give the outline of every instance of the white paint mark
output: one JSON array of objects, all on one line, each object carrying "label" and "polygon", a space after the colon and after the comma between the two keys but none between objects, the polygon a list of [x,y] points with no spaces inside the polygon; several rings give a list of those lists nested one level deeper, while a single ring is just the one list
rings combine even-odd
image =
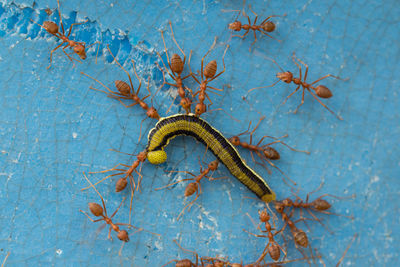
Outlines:
[{"label": "white paint mark", "polygon": [[64,252],[60,249],[57,249],[56,252],[58,255],[59,256]]},{"label": "white paint mark", "polygon": [[75,140],[76,139],[78,135],[75,131],[74,133],[73,131],[72,136]]},{"label": "white paint mark", "polygon": [[375,175],[375,176],[372,177],[371,182],[372,183],[374,183],[379,182],[380,178],[379,177]]}]

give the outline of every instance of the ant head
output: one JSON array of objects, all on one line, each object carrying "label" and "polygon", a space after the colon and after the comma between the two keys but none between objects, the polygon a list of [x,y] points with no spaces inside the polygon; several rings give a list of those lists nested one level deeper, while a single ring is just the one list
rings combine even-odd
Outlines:
[{"label": "ant head", "polygon": [[213,60],[207,64],[204,69],[204,72],[203,72],[206,79],[209,79],[214,77],[216,73],[217,69],[217,64],[216,60]]},{"label": "ant head", "polygon": [[293,74],[291,72],[287,71],[286,72],[280,73],[277,74],[276,77],[281,80],[287,83],[291,83],[293,79]]},{"label": "ant head", "polygon": [[278,151],[271,147],[265,147],[267,148],[263,149],[263,153],[267,158],[272,160],[276,160],[280,159],[280,155]]},{"label": "ant head", "polygon": [[129,85],[125,82],[120,80],[116,80],[115,83],[115,85],[118,90],[121,94],[125,96],[129,96],[131,91],[131,89]]},{"label": "ant head", "polygon": [[195,114],[199,116],[200,115],[204,113],[205,111],[206,113],[206,105],[203,103],[198,103],[197,105],[196,103],[195,110]]},{"label": "ant head", "polygon": [[150,107],[147,111],[146,114],[148,117],[157,119],[160,118],[160,117],[157,111],[154,107]]},{"label": "ant head", "polygon": [[214,160],[216,161],[211,161],[213,162],[209,163],[208,168],[213,171],[215,171],[218,167],[219,163],[218,160]]},{"label": "ant head", "polygon": [[89,208],[93,215],[97,217],[103,215],[103,209],[99,204],[95,203],[89,203]]},{"label": "ant head", "polygon": [[240,144],[240,138],[237,136],[236,136],[229,138],[229,141],[235,146],[239,146]]},{"label": "ant head", "polygon": [[183,70],[184,66],[183,62],[181,58],[178,54],[176,54],[176,53],[172,55],[171,60],[171,68],[172,72],[179,74],[181,74]]},{"label": "ant head", "polygon": [[331,93],[330,89],[323,85],[318,85],[315,89],[317,95],[322,98],[329,98],[333,96],[332,91]]},{"label": "ant head", "polygon": [[85,46],[83,44],[77,43],[79,44],[75,45],[73,49],[76,54],[83,60],[86,59],[87,55],[86,57]]},{"label": "ant head", "polygon": [[240,21],[236,21],[234,22],[229,24],[228,27],[230,30],[239,31],[241,30],[241,27],[242,25]]},{"label": "ant head", "polygon": [[261,26],[264,31],[269,32],[273,32],[275,30],[276,26],[272,21],[268,21],[266,22]]},{"label": "ant head", "polygon": [[120,192],[125,189],[125,188],[127,185],[127,179],[121,177],[116,183],[115,190],[116,192]]},{"label": "ant head", "polygon": [[264,211],[259,211],[259,217],[261,222],[265,222],[269,221],[270,217],[270,215],[268,213],[266,209],[262,210]]},{"label": "ant head", "polygon": [[45,21],[44,23],[43,21],[43,26],[49,33],[54,34],[58,33],[59,32],[59,28],[57,24],[51,21]]},{"label": "ant head", "polygon": [[146,160],[147,156],[147,152],[145,151],[140,152],[137,156],[137,159],[142,162]]},{"label": "ant head", "polygon": [[129,240],[129,236],[127,231],[125,230],[121,230],[117,235],[118,239],[122,240],[120,241],[128,242]]},{"label": "ant head", "polygon": [[276,209],[278,213],[283,213],[284,207],[284,205],[283,204],[279,202],[275,202],[275,209]]},{"label": "ant head", "polygon": [[213,263],[213,267],[224,267],[225,265],[225,263],[219,260],[215,260],[214,265]]}]

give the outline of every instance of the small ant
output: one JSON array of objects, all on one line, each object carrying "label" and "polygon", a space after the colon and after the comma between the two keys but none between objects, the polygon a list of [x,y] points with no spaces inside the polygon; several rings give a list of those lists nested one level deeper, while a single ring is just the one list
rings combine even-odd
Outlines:
[{"label": "small ant", "polygon": [[52,60],[52,55],[54,51],[55,51],[65,44],[66,44],[62,49],[65,54],[70,60],[71,62],[74,60],[82,62],[78,60],[71,57],[70,54],[66,53],[65,49],[69,47],[73,49],[73,52],[77,54],[83,61],[87,58],[85,50],[85,42],[78,42],[68,39],[72,31],[72,27],[78,25],[86,23],[89,20],[79,23],[74,23],[70,25],[69,31],[67,35],[65,35],[64,26],[63,26],[59,0],[57,0],[58,6],[58,11],[60,19],[60,23],[62,32],[59,31],[59,26],[52,21],[44,21],[42,25],[35,22],[31,19],[31,21],[43,28],[49,33],[63,41],[62,43],[52,50],[50,54],[50,63],[47,69],[51,68]]},{"label": "small ant", "polygon": [[[179,55],[175,53],[172,56],[170,61],[169,57],[168,52],[165,41],[163,31],[161,31],[161,34],[167,58],[168,65],[171,71],[171,72],[167,69],[161,56],[157,51],[157,53],[169,75],[176,83],[174,84],[166,82],[164,83],[171,86],[176,87],[178,91],[178,95],[179,95],[181,99],[180,104],[185,110],[187,114],[190,113],[191,107],[191,99],[186,96],[185,88],[183,86],[183,80],[192,75],[188,74],[187,76],[181,77],[185,63],[186,59],[186,55],[178,44],[174,36],[171,20],[169,23],[173,40],[178,48],[184,56],[183,62]],[[172,106],[172,105],[167,109],[167,113]],[[176,95],[173,101],[175,101]]]},{"label": "small ant", "polygon": [[103,198],[96,188],[87,177],[85,173],[83,173],[84,177],[93,188],[100,197],[102,202],[102,206],[96,203],[89,203],[89,208],[92,214],[97,217],[101,217],[100,219],[94,220],[85,212],[79,209],[79,211],[86,215],[92,222],[105,221],[106,224],[110,225],[108,236],[112,241],[111,232],[113,229],[117,234],[118,239],[125,242],[129,242],[129,236],[127,230],[120,230],[119,226],[128,226],[137,229],[135,233],[143,230],[142,228],[138,228],[130,224],[122,223],[112,223],[112,219],[116,214],[120,208],[125,199],[123,199],[118,207],[110,217],[108,217],[106,208],[105,203]]},{"label": "small ant", "polygon": [[[292,82],[297,86],[295,90],[290,94],[285,99],[282,104],[285,104],[287,100],[301,88],[302,88],[302,99],[300,104],[294,112],[296,114],[299,108],[304,104],[305,90],[306,90],[325,108],[332,114],[336,116],[339,120],[343,120],[343,118],[335,113],[322,102],[319,98],[329,98],[333,96],[332,92],[327,87],[323,85],[319,85],[315,87],[313,85],[326,78],[331,77],[341,80],[346,81],[348,79],[343,79],[337,76],[329,74],[324,76],[309,84],[306,81],[308,73],[308,65],[306,64],[295,56],[293,52],[292,59],[299,69],[299,78],[294,78],[292,73],[288,71],[285,72],[278,64],[274,59],[269,59],[277,65],[282,72],[275,75],[279,79],[271,85],[253,88],[248,91],[248,93],[254,90],[263,88],[272,87],[280,81],[282,81],[288,84]],[[300,65],[296,61],[296,59],[307,68],[304,75],[304,80],[302,80],[302,70]],[[314,89],[315,93],[312,91]]]},{"label": "small ant", "polygon": [[[105,88],[107,89],[107,91],[101,90],[90,86],[91,89],[105,93],[109,97],[120,100],[119,101],[122,105],[127,108],[132,107],[139,104],[141,108],[145,110],[147,117],[159,120],[160,116],[158,112],[153,106],[149,107],[147,103],[144,102],[145,99],[151,95],[149,88],[150,84],[148,80],[147,89],[149,93],[148,95],[140,99],[138,95],[139,94],[142,82],[137,73],[135,68],[135,64],[132,59],[133,69],[136,77],[139,81],[139,85],[137,91],[135,92],[130,74],[126,70],[113,55],[108,45],[107,44],[107,48],[114,60],[124,72],[128,75],[130,86],[125,82],[120,80],[115,80],[115,86],[118,90],[118,92],[112,90],[98,80],[83,72],[80,73],[86,76],[97,82]],[[123,103],[122,99],[127,99],[135,101],[133,104],[127,105]],[[141,131],[143,123],[146,118],[141,122],[139,140],[140,142],[141,136]]]},{"label": "small ant", "polygon": [[[289,178],[284,172],[273,163],[272,164],[271,160],[276,160],[280,159],[280,155],[278,151],[269,145],[271,145],[276,143],[280,143],[287,147],[291,150],[296,152],[300,152],[310,154],[310,152],[306,151],[298,150],[291,147],[282,141],[274,137],[266,135],[262,137],[256,145],[252,145],[253,135],[256,130],[259,126],[261,122],[265,119],[265,116],[262,116],[259,121],[253,130],[249,132],[252,122],[250,121],[248,128],[246,131],[239,134],[228,139],[235,146],[240,146],[246,149],[250,150],[251,156],[254,162],[261,165],[265,167],[269,173],[271,172],[266,166],[264,162],[267,161],[271,166],[275,168],[285,177],[289,180],[295,185],[297,184]],[[239,137],[239,136],[246,134],[250,134],[250,143],[242,142]],[[261,144],[265,138],[271,138],[275,141],[262,145]],[[254,157],[253,152],[257,154],[262,161],[262,163],[257,162]],[[284,135],[283,138],[288,136],[289,135]]]},{"label": "small ant", "polygon": [[[204,59],[215,46],[216,45],[217,37],[215,37],[214,42],[210,48],[201,60],[201,82],[197,79],[191,70],[190,65],[191,53],[189,57],[189,62],[190,74],[194,79],[200,86],[200,89],[196,92],[195,92],[193,96],[199,95],[199,103],[196,104],[195,109],[195,113],[198,117],[206,111],[206,106],[204,103],[206,97],[210,101],[210,105],[213,104],[205,89],[209,88],[217,91],[224,91],[221,89],[216,88],[208,85],[208,83],[212,81],[218,77],[225,72],[226,66],[225,68],[224,58],[228,48],[230,48],[228,44],[222,57],[223,69],[220,73],[216,74],[217,70],[217,64],[216,60],[213,60],[206,65],[203,70],[204,63]],[[218,95],[218,92],[210,91]]]},{"label": "small ant", "polygon": [[190,208],[194,203],[202,192],[201,187],[200,181],[205,177],[209,179],[210,180],[214,180],[219,179],[221,178],[212,178],[212,173],[211,176],[207,176],[212,170],[213,174],[217,168],[219,164],[218,160],[215,160],[208,164],[208,168],[207,168],[203,170],[203,168],[200,163],[201,168],[200,169],[200,174],[196,176],[192,173],[187,171],[170,171],[173,172],[181,172],[189,174],[195,178],[189,178],[180,180],[159,188],[154,189],[156,190],[160,190],[171,186],[184,181],[195,181],[190,183],[186,186],[186,188],[184,194],[185,198],[186,197],[190,196],[196,193],[196,197],[189,203],[185,206],[177,218],[178,221],[181,216],[182,216],[186,208]]},{"label": "small ant", "polygon": [[[279,42],[281,42],[282,41],[275,38],[268,34],[269,33],[274,31],[276,27],[275,23],[269,20],[270,18],[275,17],[283,17],[279,15],[273,15],[269,16],[263,21],[258,25],[256,25],[258,17],[258,15],[252,10],[250,6],[249,5],[250,11],[256,16],[252,25],[251,22],[250,18],[243,10],[239,11],[238,15],[233,23],[230,23],[228,26],[229,29],[235,31],[241,31],[242,29],[246,31],[243,35],[234,35],[231,37],[239,37],[243,39],[248,34],[250,30],[253,30],[254,36],[254,40],[251,46],[253,46],[257,40],[256,30],[263,34]],[[249,24],[243,24],[239,21],[237,19],[240,14],[241,12],[243,16],[247,18]],[[286,17],[286,14],[282,15]],[[248,49],[251,50],[251,48]]]},{"label": "small ant", "polygon": [[262,230],[258,224],[257,229],[264,233],[267,233],[267,237],[266,235],[259,235],[249,232],[244,229],[246,232],[256,237],[261,237],[268,238],[269,240],[262,254],[256,262],[256,263],[260,263],[264,259],[267,254],[269,254],[271,258],[275,261],[279,260],[280,256],[280,251],[282,251],[286,256],[286,252],[283,249],[274,239],[274,236],[278,233],[272,233],[272,230],[274,230],[269,222],[270,218],[270,216],[267,211],[265,208],[263,211],[259,212],[259,217],[260,221],[265,224],[264,225],[266,230]]},{"label": "small ant", "polygon": [[294,222],[289,218],[292,216],[288,216],[284,211],[285,206],[281,203],[276,201],[275,206],[276,211],[280,214],[285,224],[282,229],[277,232],[281,232],[287,227],[285,226],[289,226],[293,237],[296,244],[303,247],[307,247],[309,244],[308,239],[306,233],[302,230],[296,227],[295,222]]}]

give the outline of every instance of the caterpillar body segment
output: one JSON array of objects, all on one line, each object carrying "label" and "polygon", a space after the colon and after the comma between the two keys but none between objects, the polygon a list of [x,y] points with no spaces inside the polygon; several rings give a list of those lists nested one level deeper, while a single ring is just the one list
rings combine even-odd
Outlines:
[{"label": "caterpillar body segment", "polygon": [[210,125],[204,120],[192,114],[179,114],[160,119],[154,128],[149,132],[148,139],[148,143],[146,148],[147,154],[147,159],[153,164],[158,164],[163,163],[166,159],[166,155],[164,149],[174,137],[181,135],[185,135],[193,137],[208,147],[221,163],[225,165],[232,175],[236,177],[239,181],[245,185],[260,198],[265,202],[270,202],[276,199],[276,195],[269,187],[262,177],[260,176],[245,163],[234,146],[217,130]]}]

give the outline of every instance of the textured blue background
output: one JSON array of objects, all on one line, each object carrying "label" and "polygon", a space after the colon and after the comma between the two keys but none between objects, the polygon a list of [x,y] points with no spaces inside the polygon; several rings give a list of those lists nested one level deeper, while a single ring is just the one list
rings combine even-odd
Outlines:
[{"label": "textured blue background", "polygon": [[[30,0],[11,1],[0,1],[0,183],[0,259],[11,251],[7,266],[85,266],[92,265],[159,266],[174,258],[190,257],[171,242],[175,237],[186,248],[195,250],[202,256],[229,256],[230,260],[248,262],[256,259],[264,247],[264,239],[251,237],[241,229],[257,232],[245,212],[257,219],[257,212],[262,206],[245,187],[233,178],[219,181],[202,183],[204,193],[190,212],[177,223],[176,218],[184,204],[183,183],[170,190],[154,191],[156,187],[162,186],[180,177],[166,174],[166,170],[186,170],[198,172],[198,157],[204,153],[204,147],[190,138],[178,138],[167,148],[168,162],[157,167],[146,163],[143,168],[143,191],[135,196],[133,224],[161,234],[161,238],[144,232],[131,236],[131,241],[124,248],[122,257],[118,256],[120,242],[107,240],[107,231],[89,221],[78,209],[87,210],[87,202],[100,201],[93,190],[80,192],[85,185],[81,172],[107,169],[118,163],[132,163],[133,157],[107,150],[111,148],[135,154],[145,147],[145,137],[138,144],[139,126],[145,115],[138,107],[126,110],[118,102],[88,88],[94,83],[78,73],[83,70],[111,87],[115,79],[126,79],[126,75],[101,52],[96,66],[94,59],[95,51],[91,49],[87,60],[74,68],[60,50],[55,53],[52,68],[47,70],[50,50],[56,46],[56,40],[31,23],[30,18],[42,22],[49,19],[44,9],[57,7],[56,1],[38,0],[33,8]],[[400,147],[399,105],[400,9],[397,1],[258,1],[251,4],[261,18],[273,14],[287,13],[286,18],[276,18],[277,30],[272,35],[282,40],[281,44],[263,35],[249,53],[248,48],[253,41],[252,34],[244,40],[233,38],[226,56],[227,71],[212,84],[225,89],[222,97],[213,96],[214,108],[222,107],[242,122],[235,122],[222,112],[207,113],[203,117],[228,136],[245,130],[250,120],[257,121],[262,114],[267,117],[255,134],[256,139],[265,134],[279,136],[288,133],[287,142],[294,147],[311,151],[311,155],[293,152],[282,146],[275,146],[283,156],[276,164],[301,185],[301,197],[325,180],[325,185],[317,195],[326,192],[342,196],[357,195],[353,200],[332,200],[335,212],[354,216],[355,220],[334,216],[323,216],[325,222],[334,232],[333,236],[317,223],[309,223],[311,245],[320,252],[329,266],[336,264],[355,233],[359,234],[344,260],[344,266],[393,266],[399,263],[399,199]],[[108,44],[121,61],[131,58],[137,62],[139,75],[145,79],[150,76],[153,93],[161,82],[161,75],[154,65],[157,58],[155,51],[163,51],[159,29],[167,29],[169,19],[173,22],[176,38],[187,54],[193,49],[192,68],[199,69],[201,58],[212,43],[214,36],[218,36],[218,45],[207,59],[217,58],[219,66],[224,47],[231,36],[226,24],[233,21],[237,13],[225,13],[222,9],[242,9],[241,1],[141,1],[84,1],[68,0],[61,3],[62,13],[67,24],[89,18],[89,22],[74,29],[73,38],[91,43],[98,41]],[[298,73],[290,57],[293,51],[310,66],[309,82],[329,73],[351,78],[347,82],[331,79],[322,82],[334,91],[334,97],[324,102],[344,117],[344,121],[337,120],[307,94],[306,102],[297,115],[291,113],[300,101],[300,92],[282,106],[278,106],[294,88],[283,83],[248,95],[250,106],[241,98],[249,88],[273,83],[278,69],[264,57],[272,56],[286,69]],[[281,199],[292,194],[275,169],[271,175],[252,162],[248,152],[241,150],[241,154],[269,183]],[[114,193],[114,178],[98,186],[107,201],[108,210],[113,211],[128,192]],[[163,115],[172,101],[167,87],[155,97],[155,105]],[[127,223],[129,207],[126,203],[114,219]],[[301,256],[292,245],[287,251],[291,259]],[[145,133],[154,126],[154,121],[146,120],[143,125]],[[177,52],[168,32],[166,36],[168,48]],[[216,176],[228,175],[226,168],[220,167]],[[193,89],[196,84],[189,78],[185,84]],[[100,179],[102,175],[90,176],[92,182]],[[173,106],[171,114],[179,112],[178,106]],[[214,160],[208,152],[205,161]]]}]

